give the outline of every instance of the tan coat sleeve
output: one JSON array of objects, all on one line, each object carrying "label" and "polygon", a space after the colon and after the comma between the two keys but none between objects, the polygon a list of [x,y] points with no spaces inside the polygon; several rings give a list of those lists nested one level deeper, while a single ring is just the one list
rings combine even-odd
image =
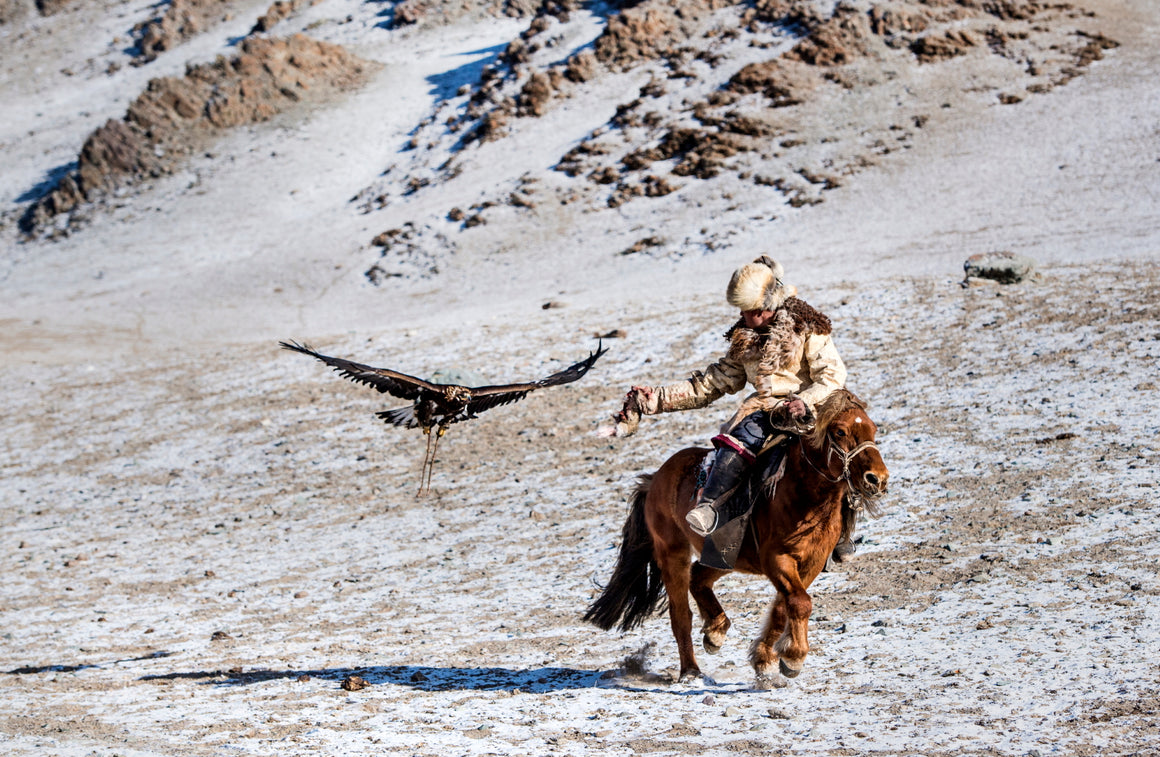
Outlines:
[{"label": "tan coat sleeve", "polygon": [[813,408],[834,391],[844,387],[847,376],[847,370],[837,351],[832,339],[829,335],[812,335],[806,342],[804,356],[812,383],[800,392],[799,396]]},{"label": "tan coat sleeve", "polygon": [[685,410],[705,407],[725,394],[737,393],[747,385],[747,378],[744,366],[725,357],[707,368],[704,372],[698,371],[685,380],[657,388],[654,394],[655,401],[648,407],[642,409],[645,414],[651,414]]}]

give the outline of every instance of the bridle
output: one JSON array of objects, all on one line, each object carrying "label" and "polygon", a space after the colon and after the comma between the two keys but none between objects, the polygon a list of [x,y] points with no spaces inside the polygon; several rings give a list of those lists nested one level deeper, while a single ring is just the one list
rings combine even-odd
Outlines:
[{"label": "bridle", "polygon": [[842,461],[842,471],[839,476],[833,477],[813,463],[799,437],[800,452],[803,458],[818,474],[831,483],[845,482],[847,487],[850,506],[856,512],[862,510],[865,506],[867,497],[859,492],[853,485],[850,472],[850,464],[854,457],[868,449],[878,449],[875,441],[869,440],[863,441],[847,452],[841,448],[831,434],[827,434],[826,438],[829,443],[826,452],[826,462],[828,467],[833,456],[837,456]]}]

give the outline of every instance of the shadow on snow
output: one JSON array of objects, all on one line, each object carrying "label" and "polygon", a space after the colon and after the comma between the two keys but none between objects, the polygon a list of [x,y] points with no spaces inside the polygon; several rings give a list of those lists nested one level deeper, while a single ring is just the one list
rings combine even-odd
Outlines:
[{"label": "shadow on snow", "polygon": [[490,690],[537,693],[595,687],[601,675],[600,671],[555,667],[521,670],[502,668],[456,668],[405,665],[309,670],[192,671],[142,676],[141,681],[174,680],[203,680],[208,685],[229,686],[246,685],[284,679],[319,679],[341,681],[350,676],[358,676],[371,685],[401,685],[424,691],[470,690],[486,691]]}]

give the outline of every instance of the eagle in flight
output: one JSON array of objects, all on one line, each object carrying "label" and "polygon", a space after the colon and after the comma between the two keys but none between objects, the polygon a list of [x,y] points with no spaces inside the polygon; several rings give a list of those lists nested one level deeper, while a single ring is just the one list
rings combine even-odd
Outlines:
[{"label": "eagle in flight", "polygon": [[342,376],[355,382],[368,385],[383,393],[411,401],[411,405],[375,413],[389,424],[406,428],[421,428],[427,437],[427,445],[420,477],[419,496],[429,493],[431,474],[438,442],[451,424],[472,419],[482,412],[497,406],[519,401],[536,389],[570,383],[584,376],[607,350],[599,340],[597,351],[569,367],[538,380],[527,382],[471,387],[454,384],[435,383],[386,368],[377,368],[340,358],[322,355],[303,343],[282,341],[281,347],[313,357],[329,365]]}]

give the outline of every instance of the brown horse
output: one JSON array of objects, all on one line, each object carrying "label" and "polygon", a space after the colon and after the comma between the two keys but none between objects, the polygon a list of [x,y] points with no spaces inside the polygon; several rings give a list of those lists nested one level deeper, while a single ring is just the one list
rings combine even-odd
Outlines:
[{"label": "brown horse", "polygon": [[[812,601],[806,590],[825,565],[842,532],[844,497],[856,507],[876,501],[886,492],[888,473],[875,443],[876,426],[865,412],[866,404],[846,390],[836,391],[818,406],[815,431],[787,443],[784,474],[772,489],[764,487],[753,508],[747,533],[734,570],[768,577],[777,591],[760,637],[752,643],[749,654],[760,687],[773,686],[775,661],[783,675],[794,678],[801,670],[809,649],[807,634]],[[713,591],[713,584],[730,571],[707,567],[693,559],[705,541],[688,528],[684,516],[693,506],[698,468],[708,450],[688,447],[669,458],[655,474],[642,476],[634,494],[617,561],[610,581],[583,617],[606,630],[618,625],[623,632],[635,627],[660,608],[663,592],[668,594],[670,622],[680,655],[679,682],[703,677],[694,657],[690,592],[703,620],[703,646],[708,653],[717,653],[731,624]]]}]

